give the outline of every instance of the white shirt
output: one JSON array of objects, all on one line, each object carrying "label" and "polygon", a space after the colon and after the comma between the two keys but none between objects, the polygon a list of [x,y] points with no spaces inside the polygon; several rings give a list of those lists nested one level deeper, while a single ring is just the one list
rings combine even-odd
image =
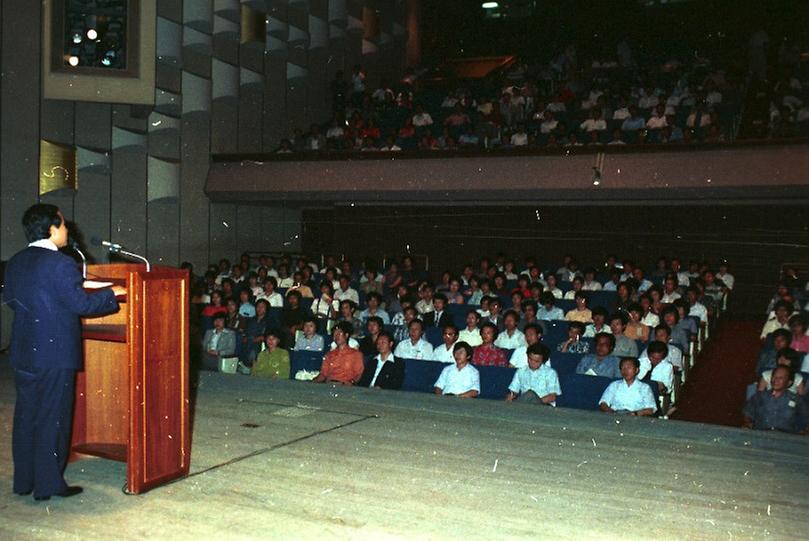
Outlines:
[{"label": "white shirt", "polygon": [[517,132],[512,135],[510,141],[511,145],[516,146],[527,146],[528,142],[528,135],[524,132]]},{"label": "white shirt", "polygon": [[526,345],[525,336],[519,329],[514,329],[513,334],[509,336],[508,332],[505,330],[499,333],[494,343],[494,345],[502,349],[514,349]]},{"label": "white shirt", "polygon": [[649,385],[636,379],[633,382],[631,386],[627,384],[625,379],[612,382],[602,394],[599,404],[605,404],[615,411],[636,411],[649,408],[656,409],[656,405],[653,393]]},{"label": "white shirt", "polygon": [[646,124],[647,128],[652,129],[660,129],[666,127],[668,124],[665,116],[663,115],[659,116],[653,115],[647,120]]},{"label": "white shirt", "polygon": [[706,307],[702,303],[697,302],[690,307],[688,315],[698,317],[702,323],[707,323],[708,320]]},{"label": "white shirt", "polygon": [[395,347],[395,355],[400,358],[411,359],[432,360],[433,350],[433,346],[422,337],[415,345],[412,343],[412,339],[409,338],[401,342]]},{"label": "white shirt", "polygon": [[27,247],[35,247],[47,249],[53,251],[58,251],[58,247],[48,238],[42,239],[29,243]]},{"label": "white shirt", "polygon": [[670,304],[674,302],[676,300],[681,298],[681,296],[678,292],[674,291],[670,293],[664,293],[661,298],[661,302],[665,304]]},{"label": "white shirt", "polygon": [[272,294],[268,294],[264,292],[257,296],[256,301],[263,299],[269,303],[271,307],[283,307],[284,303],[284,297],[279,293],[274,290]]},{"label": "white shirt", "polygon": [[312,313],[316,316],[324,317],[328,317],[330,308],[335,312],[339,312],[339,302],[336,300],[332,300],[330,303],[321,296],[315,300],[311,307]]},{"label": "white shirt", "polygon": [[467,329],[460,331],[459,336],[459,340],[467,343],[474,348],[482,343],[482,338],[481,338],[479,329],[476,328],[471,331]]},{"label": "white shirt", "polygon": [[540,128],[540,132],[543,134],[549,134],[558,127],[558,121],[554,119],[555,120],[546,120],[541,123]]},{"label": "white shirt", "polygon": [[597,330],[594,325],[595,324],[591,323],[586,326],[585,331],[583,337],[588,338],[593,338],[596,334],[603,333],[612,334],[611,328],[605,323],[601,328]]},{"label": "white shirt", "polygon": [[597,281],[594,280],[590,282],[585,281],[582,286],[582,290],[591,291],[600,291],[602,288],[602,284]]},{"label": "white shirt", "polygon": [[721,274],[717,274],[716,277],[722,280],[722,281],[729,290],[732,290],[735,282],[735,278],[731,273],[727,273],[723,275]]},{"label": "white shirt", "polygon": [[612,119],[616,120],[624,120],[630,117],[631,115],[627,107],[622,107],[616,109],[613,113]]},{"label": "white shirt", "polygon": [[383,359],[380,353],[375,358],[377,363],[374,375],[368,387],[374,387],[376,381],[380,373],[386,362],[394,362],[394,356],[393,352],[390,352],[387,358]]},{"label": "white shirt", "polygon": [[[338,289],[335,293],[335,298],[337,301],[350,300],[359,305],[359,296],[357,291],[349,286],[346,290]],[[339,307],[339,301],[338,304]]]},{"label": "white shirt", "polygon": [[556,371],[544,363],[536,370],[532,370],[527,366],[518,369],[515,373],[509,388],[510,391],[516,394],[521,394],[531,390],[540,397],[553,393],[561,396],[562,393]]},{"label": "white shirt", "polygon": [[434,386],[442,390],[442,394],[462,394],[472,390],[480,392],[480,380],[478,370],[469,363],[459,370],[454,364],[444,368]]},{"label": "white shirt", "polygon": [[652,328],[652,329],[660,324],[659,316],[651,312],[649,312],[642,318],[641,323]]},{"label": "white shirt", "polygon": [[432,358],[424,360],[431,360],[444,363],[454,363],[455,361],[453,353],[455,342],[448,347],[443,343],[438,346],[434,348]]},{"label": "white shirt", "polygon": [[[349,337],[348,342],[348,346],[353,349],[359,349],[359,342],[355,339],[353,337]],[[330,350],[335,350],[337,347],[337,345],[333,340],[330,346]]]},{"label": "white shirt", "polygon": [[414,114],[412,118],[412,122],[413,126],[420,127],[428,126],[434,124],[430,114],[426,112],[420,113]]},{"label": "white shirt", "polygon": [[434,306],[431,299],[430,301],[421,300],[416,303],[416,309],[419,314],[424,314],[435,311]]},{"label": "white shirt", "polygon": [[582,122],[580,126],[581,129],[587,132],[597,131],[601,131],[606,130],[606,121],[603,119],[596,119],[590,118]]},{"label": "white shirt", "polygon": [[670,392],[673,389],[674,379],[673,365],[667,360],[663,360],[651,370],[651,381],[662,383]]}]

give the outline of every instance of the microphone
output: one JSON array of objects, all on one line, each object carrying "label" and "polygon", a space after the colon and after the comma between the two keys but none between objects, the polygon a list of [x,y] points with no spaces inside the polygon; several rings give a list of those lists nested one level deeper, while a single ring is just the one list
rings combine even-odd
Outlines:
[{"label": "microphone", "polygon": [[110,241],[100,239],[97,237],[91,237],[91,244],[98,246],[103,246],[107,248],[112,251],[118,251],[123,250],[123,246],[119,244],[110,242]]},{"label": "microphone", "polygon": [[137,259],[145,263],[147,272],[150,272],[151,268],[150,262],[144,256],[127,251],[122,245],[105,240],[100,239],[97,237],[92,237],[91,242],[93,245],[106,247],[110,252],[117,253],[132,258]]},{"label": "microphone", "polygon": [[73,237],[69,237],[69,247],[79,254],[79,255],[82,260],[82,276],[86,281],[87,275],[87,261],[85,256],[80,249],[77,241]]}]

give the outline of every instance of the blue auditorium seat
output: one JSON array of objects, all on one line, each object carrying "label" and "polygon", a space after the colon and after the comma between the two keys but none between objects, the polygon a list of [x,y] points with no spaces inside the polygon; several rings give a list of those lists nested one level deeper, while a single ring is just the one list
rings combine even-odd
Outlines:
[{"label": "blue auditorium seat", "polygon": [[311,311],[311,307],[315,299],[311,298],[302,298],[300,303],[301,307],[308,311]]},{"label": "blue auditorium seat", "polygon": [[480,385],[481,387],[480,398],[500,400],[505,399],[508,388],[517,369],[505,367],[477,366],[480,376]]},{"label": "blue auditorium seat", "polygon": [[425,334],[424,338],[434,347],[440,346],[443,342],[442,337],[443,329],[439,327],[430,326],[425,329]]},{"label": "blue auditorium seat", "polygon": [[282,323],[282,316],[283,308],[279,307],[270,307],[267,314],[268,322],[270,327],[280,328]]},{"label": "blue auditorium seat", "polygon": [[566,313],[571,310],[576,308],[575,300],[569,299],[557,299],[554,304],[561,309]]},{"label": "blue auditorium seat", "polygon": [[570,353],[564,353],[556,351],[552,351],[550,359],[551,367],[556,371],[559,376],[571,374],[575,374],[577,366],[584,354]]},{"label": "blue auditorium seat", "polygon": [[557,282],[557,286],[563,293],[567,293],[569,291],[573,289],[573,285],[571,281],[561,281],[561,280]]},{"label": "blue auditorium seat", "polygon": [[324,352],[298,351],[290,351],[290,379],[294,379],[296,373],[300,370],[304,369],[310,371],[319,371],[321,367],[324,355]]},{"label": "blue auditorium seat", "polygon": [[599,401],[604,391],[613,380],[605,377],[581,375],[573,373],[564,375],[560,374],[559,378],[562,394],[557,397],[556,403],[558,407],[565,407],[590,410],[599,409]]},{"label": "blue auditorium seat", "polygon": [[405,377],[402,389],[406,391],[427,392],[433,392],[434,385],[444,367],[448,365],[443,363],[413,359],[405,359]]},{"label": "blue auditorium seat", "polygon": [[602,307],[612,312],[617,300],[617,292],[609,291],[594,291],[590,293],[589,308]]},{"label": "blue auditorium seat", "polygon": [[476,309],[477,306],[462,304],[447,304],[446,311],[453,317],[453,323],[461,330],[466,327],[466,316],[471,309]]},{"label": "blue auditorium seat", "polygon": [[555,320],[551,321],[545,321],[545,332],[543,333],[542,342],[552,350],[554,350],[559,343],[567,339],[568,333],[568,323],[563,320]]}]

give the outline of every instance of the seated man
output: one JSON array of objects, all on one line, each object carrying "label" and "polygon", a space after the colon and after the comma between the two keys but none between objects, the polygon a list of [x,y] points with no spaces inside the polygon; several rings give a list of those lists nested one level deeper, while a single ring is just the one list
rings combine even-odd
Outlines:
[{"label": "seated man", "polygon": [[423,315],[424,327],[442,327],[454,323],[450,313],[446,311],[447,297],[442,293],[437,293],[433,299],[433,304],[434,310]]},{"label": "seated man", "polygon": [[495,346],[504,349],[509,349],[513,350],[519,347],[526,345],[525,336],[518,328],[520,317],[514,310],[507,310],[503,317],[503,321],[504,327],[503,331],[499,333],[495,342]]},{"label": "seated man", "polygon": [[509,360],[509,365],[515,368],[521,368],[527,365],[527,349],[531,346],[540,342],[543,332],[541,327],[537,324],[529,324],[525,327],[524,334],[526,345],[519,347],[514,350],[510,359]]},{"label": "seated man", "polygon": [[615,342],[615,336],[607,333],[599,333],[595,338],[595,354],[588,354],[582,357],[576,368],[576,373],[580,374],[593,375],[612,378],[617,378],[621,377],[620,364],[618,358],[612,355]]},{"label": "seated man", "polygon": [[283,307],[284,303],[283,296],[275,290],[277,287],[277,279],[271,276],[265,280],[263,292],[256,296],[256,300],[264,299],[268,302],[270,307]]},{"label": "seated man", "polygon": [[609,315],[607,309],[600,306],[592,309],[592,323],[588,324],[585,330],[584,337],[587,338],[593,338],[596,334],[604,332],[605,333],[612,334],[612,332],[607,321]]},{"label": "seated man", "polygon": [[290,360],[288,352],[280,347],[282,337],[282,333],[276,330],[269,330],[266,335],[265,339],[266,349],[260,353],[252,367],[251,372],[252,376],[276,379],[288,379],[290,372]]},{"label": "seated man", "polygon": [[467,327],[459,332],[459,340],[467,343],[474,348],[482,343],[478,326],[481,318],[479,313],[473,309],[467,313],[466,320]]},{"label": "seated man", "polygon": [[773,370],[771,382],[773,387],[769,390],[762,390],[755,393],[747,402],[743,410],[744,416],[743,427],[759,430],[776,430],[793,433],[806,432],[806,419],[809,418],[809,413],[806,401],[788,389],[794,382],[794,374],[789,366],[778,366]]},{"label": "seated man", "polygon": [[549,292],[543,292],[540,297],[539,301],[541,305],[538,310],[537,315],[538,319],[545,321],[558,320],[565,320],[565,315],[562,309],[554,306],[556,298]]},{"label": "seated man", "polygon": [[494,323],[486,322],[481,327],[480,331],[482,343],[474,349],[471,359],[473,364],[483,366],[507,366],[508,362],[503,350],[494,345],[495,340],[498,332]]},{"label": "seated man", "polygon": [[350,322],[341,321],[336,324],[332,332],[332,338],[336,347],[325,355],[319,374],[313,381],[317,383],[332,382],[348,385],[354,385],[362,375],[364,370],[364,364],[362,355],[360,351],[349,346],[347,341],[353,332]]},{"label": "seated man", "polygon": [[378,337],[384,328],[383,320],[377,316],[370,316],[365,323],[366,331],[363,337],[358,344],[358,348],[362,353],[366,357],[373,355],[378,351],[376,342]]},{"label": "seated man", "polygon": [[351,300],[355,305],[359,305],[359,295],[357,291],[350,286],[351,280],[351,275],[342,274],[339,278],[340,287],[335,293],[334,298],[339,301],[347,300]]},{"label": "seated man", "polygon": [[376,337],[376,343],[378,354],[367,365],[357,385],[363,387],[379,388],[396,390],[400,389],[404,381],[405,369],[405,363],[403,359],[395,357],[392,350],[393,342],[392,337],[387,333],[383,332]]},{"label": "seated man", "polygon": [[432,356],[430,360],[446,363],[454,363],[454,346],[458,341],[458,330],[453,324],[444,325],[442,336],[443,343],[440,345],[434,348]]},{"label": "seated man", "polygon": [[620,363],[621,380],[614,381],[606,388],[599,402],[600,410],[606,413],[627,414],[633,416],[652,416],[657,408],[652,389],[645,383],[636,379],[639,369],[639,363],[637,359],[625,356]]},{"label": "seated man", "polygon": [[615,339],[615,345],[612,354],[619,358],[628,357],[632,357],[637,358],[638,354],[638,350],[636,342],[624,334],[628,322],[628,318],[626,314],[622,312],[616,312],[610,316],[610,328]]},{"label": "seated man", "polygon": [[214,329],[209,329],[205,334],[202,343],[204,354],[202,360],[202,369],[207,370],[218,371],[221,359],[235,356],[236,346],[236,335],[234,331],[226,328],[225,324],[226,320],[226,313],[220,312],[213,316]]},{"label": "seated man", "polygon": [[287,293],[287,304],[282,310],[282,322],[284,326],[288,331],[289,338],[294,339],[298,330],[302,330],[304,321],[310,316],[307,310],[302,307],[300,303],[301,299],[301,294],[296,289]]},{"label": "seated man", "polygon": [[524,332],[526,326],[530,324],[540,324],[540,321],[537,316],[538,305],[537,302],[532,299],[527,299],[522,302],[522,315],[518,327],[520,330]]},{"label": "seated man", "polygon": [[651,381],[656,382],[659,387],[660,394],[668,394],[672,391],[674,383],[674,367],[668,358],[669,350],[669,346],[661,341],[656,340],[651,342],[639,360],[640,367],[638,377],[639,380],[643,380],[651,371]]},{"label": "seated man", "polygon": [[423,324],[421,320],[417,319],[412,319],[408,325],[408,339],[401,341],[396,347],[395,352],[395,356],[405,359],[412,359],[431,360],[433,353],[433,346],[423,338]]},{"label": "seated man", "polygon": [[564,353],[588,353],[590,349],[589,342],[583,341],[581,339],[586,327],[583,323],[577,321],[573,321],[568,324],[568,339],[557,345],[557,350]]},{"label": "seated man", "polygon": [[380,317],[384,325],[390,324],[390,318],[388,313],[380,307],[383,299],[381,295],[377,292],[373,291],[367,294],[366,299],[367,308],[359,313],[359,318],[363,323],[367,322],[370,317]]},{"label": "seated man", "polygon": [[435,394],[457,396],[463,398],[476,398],[480,392],[480,380],[478,370],[470,364],[473,352],[472,347],[464,342],[458,342],[454,347],[454,354],[455,364],[446,366],[433,386]]},{"label": "seated man", "polygon": [[562,393],[556,371],[547,365],[546,361],[550,358],[550,350],[543,344],[535,343],[527,348],[527,365],[516,370],[505,400],[510,402],[516,399],[536,404],[551,405],[555,406],[556,397]]},{"label": "seated man", "polygon": [[317,324],[314,318],[309,317],[304,320],[303,327],[303,332],[297,338],[293,350],[296,351],[323,351],[325,345],[323,337],[317,333]]},{"label": "seated man", "polygon": [[763,371],[760,378],[756,389],[759,391],[772,389],[772,375],[775,369],[779,366],[788,366],[791,370],[793,374],[792,383],[788,390],[796,394],[803,396],[807,392],[802,375],[799,371],[801,367],[803,355],[790,348],[785,348],[777,351],[776,363],[776,367],[770,370]]}]

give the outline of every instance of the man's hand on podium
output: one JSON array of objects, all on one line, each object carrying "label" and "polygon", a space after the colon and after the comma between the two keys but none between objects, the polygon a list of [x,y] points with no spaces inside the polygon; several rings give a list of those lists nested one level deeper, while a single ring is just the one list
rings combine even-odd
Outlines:
[{"label": "man's hand on podium", "polygon": [[116,297],[123,296],[125,296],[127,292],[126,288],[122,286],[118,285],[113,285],[111,288],[113,291]]}]

